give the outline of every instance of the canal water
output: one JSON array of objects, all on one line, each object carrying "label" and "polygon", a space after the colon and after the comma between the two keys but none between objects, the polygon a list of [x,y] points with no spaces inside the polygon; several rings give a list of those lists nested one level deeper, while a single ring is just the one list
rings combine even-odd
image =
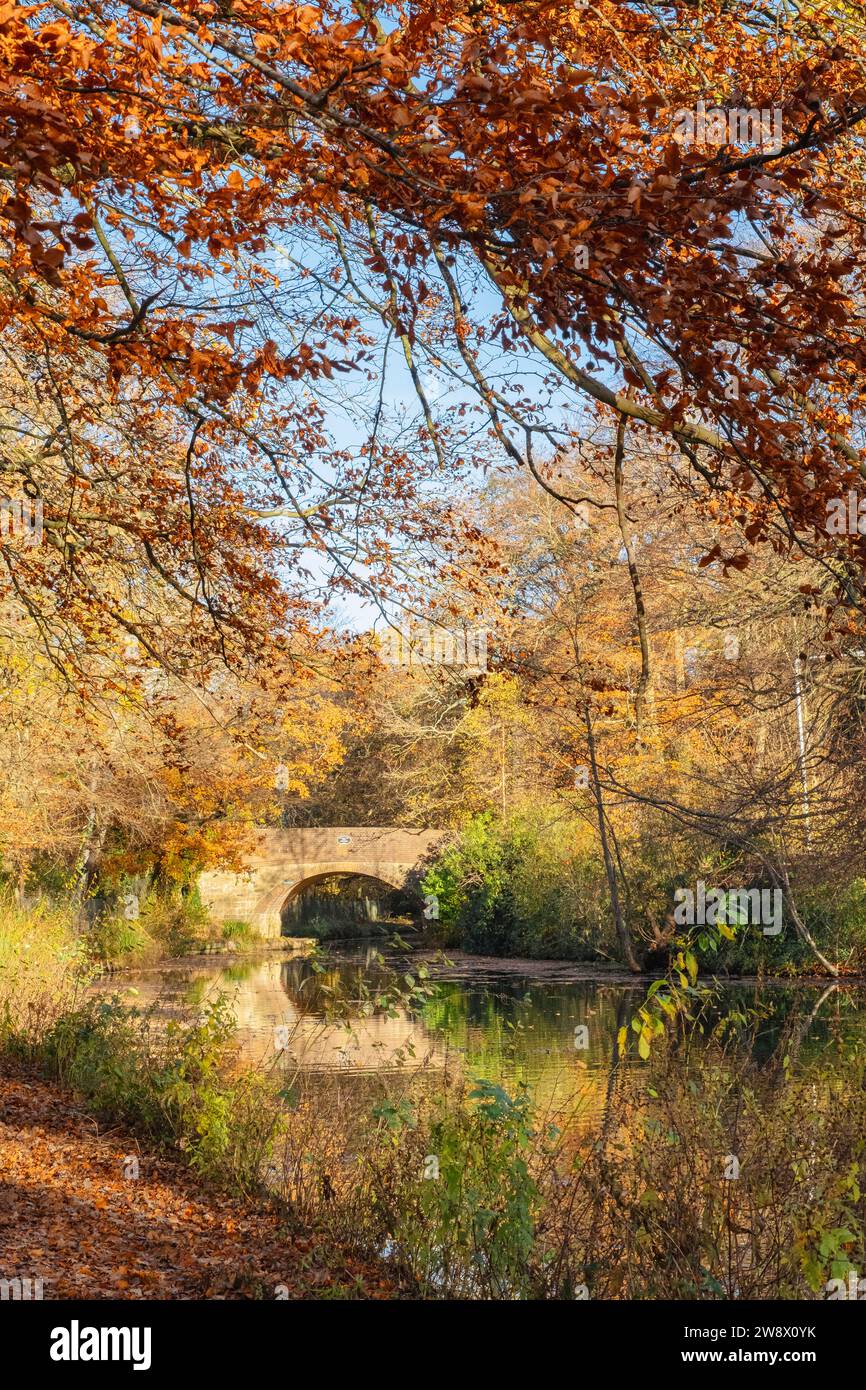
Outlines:
[{"label": "canal water", "polygon": [[[102,979],[95,988],[136,1007],[154,1007],[165,1017],[186,1017],[223,994],[235,1010],[239,1054],[244,1062],[275,1065],[310,1076],[338,1073],[347,1079],[422,1070],[430,1078],[460,1074],[470,1081],[482,1078],[508,1085],[529,1082],[537,1099],[558,1104],[577,1101],[589,1117],[602,1111],[619,1028],[628,1024],[644,997],[648,983],[566,962],[503,961],[451,954],[447,964],[422,951],[387,958],[389,965],[415,974],[425,962],[436,987],[432,995],[414,1008],[370,1009],[369,997],[387,984],[388,975],[373,947],[330,947],[318,970],[304,945],[290,953],[189,959]],[[807,983],[750,983],[720,985],[706,1013],[707,1026],[725,1016],[736,1022],[748,1017],[741,1046],[748,1048],[759,1066],[776,1067],[784,1052],[793,1071],[820,1058],[822,1069],[844,1071],[846,1057],[866,1042],[866,990]],[[633,1058],[618,1070],[638,1076],[643,1064]],[[333,1018],[333,1001],[340,997],[342,1018]]]}]

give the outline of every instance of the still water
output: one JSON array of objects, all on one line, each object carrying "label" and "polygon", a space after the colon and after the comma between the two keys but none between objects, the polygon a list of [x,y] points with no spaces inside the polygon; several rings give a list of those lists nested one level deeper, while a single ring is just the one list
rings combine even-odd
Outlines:
[{"label": "still water", "polygon": [[[186,1017],[222,993],[230,998],[238,1026],[238,1046],[244,1062],[271,1064],[312,1076],[339,1073],[348,1080],[423,1069],[429,1079],[457,1072],[470,1081],[482,1077],[512,1086],[521,1080],[531,1084],[537,1099],[555,1103],[577,1101],[588,1116],[601,1111],[619,1028],[629,1023],[648,986],[617,974],[603,975],[573,963],[496,961],[451,954],[447,966],[420,952],[388,960],[414,973],[424,959],[437,986],[434,995],[415,1008],[361,1015],[350,1003],[386,980],[371,947],[330,947],[323,971],[316,971],[303,946],[290,954],[183,960],[99,981],[98,991],[139,1007],[154,1005],[163,1017]],[[774,1067],[785,1054],[794,1071],[820,1057],[822,1069],[843,1069],[853,1049],[866,1044],[866,992],[862,988],[754,982],[720,987],[710,1013],[713,1018],[750,1013],[744,1043],[759,1064]],[[334,1021],[328,1009],[335,990],[348,1002],[345,1021]],[[643,1064],[634,1059],[627,1066],[636,1077]]]}]

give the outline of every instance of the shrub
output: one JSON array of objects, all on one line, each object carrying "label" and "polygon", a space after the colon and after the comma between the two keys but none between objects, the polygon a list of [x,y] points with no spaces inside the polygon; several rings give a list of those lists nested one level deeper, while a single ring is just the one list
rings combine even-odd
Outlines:
[{"label": "shrub", "polygon": [[138,920],[131,920],[106,913],[101,915],[90,929],[87,936],[87,948],[94,961],[100,964],[123,964],[138,959],[155,950],[154,942]]},{"label": "shrub", "polygon": [[[530,1258],[541,1213],[541,1192],[528,1163],[533,1145],[533,1116],[526,1087],[519,1087],[513,1096],[499,1086],[481,1079],[466,1097],[438,1096],[423,1128],[409,1108],[385,1104],[376,1111],[387,1147],[400,1149],[401,1181],[398,1185],[399,1201],[389,1199],[380,1164],[374,1163],[373,1197],[382,1208],[393,1207],[390,1229],[394,1256],[424,1296],[515,1298],[530,1293]],[[410,1170],[405,1160],[411,1152],[414,1161]]]},{"label": "shrub", "polygon": [[141,1012],[123,1006],[117,1001],[89,1001],[82,1007],[58,1017],[51,1028],[29,1048],[30,1059],[49,1075],[78,1092],[94,1112],[106,1119],[127,1124],[145,1137],[177,1147],[199,1174],[244,1193],[258,1189],[282,1125],[282,1104],[268,1073],[252,1071],[231,1079],[226,1068],[235,1026],[226,997],[220,995],[188,1023],[162,1023],[154,1011]]}]

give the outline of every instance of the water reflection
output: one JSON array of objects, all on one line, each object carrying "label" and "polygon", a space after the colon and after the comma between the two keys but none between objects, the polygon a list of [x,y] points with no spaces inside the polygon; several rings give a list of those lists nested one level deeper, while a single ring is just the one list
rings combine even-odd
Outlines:
[{"label": "water reflection", "polygon": [[[393,1017],[379,1011],[346,1024],[327,1021],[328,1001],[336,988],[350,1001],[387,982],[372,950],[333,952],[324,971],[316,972],[309,956],[268,956],[233,962],[184,962],[141,971],[101,983],[101,992],[136,991],[125,996],[138,1005],[156,1004],[166,1016],[181,1016],[223,990],[233,999],[242,1056],[252,1063],[275,1059],[285,1069],[363,1076],[425,1067],[435,1075],[451,1069],[508,1083],[528,1081],[540,1100],[560,1102],[573,1097],[592,1113],[601,1112],[614,1060],[618,1030],[629,1023],[646,985],[614,979],[585,978],[586,972],[564,966],[520,975],[507,963],[456,960],[454,969],[438,978],[436,994],[417,1011],[397,1010]],[[823,1067],[841,1067],[850,1050],[866,1042],[866,997],[861,989],[767,984],[724,987],[705,1011],[706,1026],[725,1018],[743,1048],[771,1075],[785,1065],[789,1072],[820,1054]],[[279,1024],[287,1029],[286,1048],[277,1056],[273,1033]],[[641,1064],[633,1060],[618,1072],[639,1075]]]}]

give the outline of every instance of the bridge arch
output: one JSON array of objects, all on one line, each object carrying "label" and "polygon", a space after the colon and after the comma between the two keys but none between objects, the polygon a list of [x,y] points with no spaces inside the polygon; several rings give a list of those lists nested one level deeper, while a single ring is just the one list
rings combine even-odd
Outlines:
[{"label": "bridge arch", "polygon": [[245,920],[261,935],[276,937],[282,933],[282,907],[309,883],[337,874],[369,878],[422,900],[420,881],[435,852],[448,838],[448,833],[440,830],[409,830],[398,827],[326,827],[289,830],[266,829],[259,832],[258,841],[244,872],[210,871],[202,875],[199,885],[201,897],[215,921]]},{"label": "bridge arch", "polygon": [[288,890],[279,907],[281,930],[286,935],[300,934],[287,929],[287,910],[307,889],[341,878],[356,884],[369,885],[371,890],[375,888],[384,889],[389,893],[402,895],[407,909],[410,903],[415,916],[419,916],[424,905],[424,897],[418,885],[402,880],[399,874],[387,871],[374,873],[367,867],[338,861],[331,864],[322,864],[317,870],[289,886]]},{"label": "bridge arch", "polygon": [[305,889],[328,878],[345,875],[355,878],[363,878],[399,891],[405,891],[421,899],[421,894],[412,894],[412,890],[394,872],[387,877],[381,872],[373,872],[367,867],[346,861],[320,865],[311,873],[290,886],[283,901],[283,905],[294,898]]}]

